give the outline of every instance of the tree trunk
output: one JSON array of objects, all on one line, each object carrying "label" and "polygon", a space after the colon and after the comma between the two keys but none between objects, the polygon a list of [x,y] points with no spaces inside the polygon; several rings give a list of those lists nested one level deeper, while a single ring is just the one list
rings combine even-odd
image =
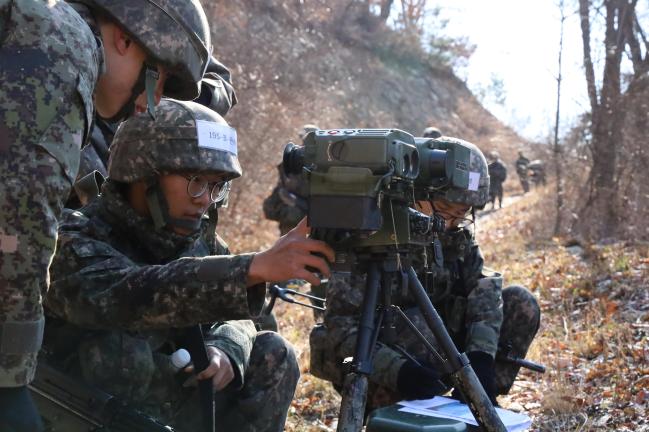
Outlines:
[{"label": "tree trunk", "polygon": [[596,223],[590,223],[588,231],[598,237],[609,236],[614,233],[617,222],[616,187],[617,183],[616,172],[617,147],[622,136],[621,131],[624,118],[624,107],[620,106],[621,96],[621,60],[625,44],[625,35],[624,26],[628,21],[627,14],[631,12],[635,1],[630,4],[625,0],[605,0],[606,15],[605,48],[605,62],[600,94],[598,99],[595,81],[594,67],[591,59],[590,40],[589,0],[580,0],[580,10],[582,33],[584,48],[584,62],[588,91],[592,113],[592,151],[593,163],[591,175],[593,182],[593,203],[585,209],[591,220],[594,212]]},{"label": "tree trunk", "polygon": [[556,179],[556,214],[554,230],[554,235],[559,236],[561,229],[563,206],[563,184],[562,167],[561,148],[559,144],[560,107],[561,95],[562,69],[563,37],[565,19],[564,6],[563,0],[560,3],[561,23],[559,47],[558,64],[557,89],[557,100],[554,137],[554,156]]},{"label": "tree trunk", "polygon": [[380,18],[385,22],[389,18],[391,10],[394,0],[382,0],[381,3]]}]

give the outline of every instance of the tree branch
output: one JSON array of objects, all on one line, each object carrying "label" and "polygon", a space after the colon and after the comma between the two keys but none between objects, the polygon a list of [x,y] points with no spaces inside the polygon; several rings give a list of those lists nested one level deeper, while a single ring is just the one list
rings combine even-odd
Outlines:
[{"label": "tree branch", "polygon": [[583,50],[583,56],[584,66],[587,84],[587,90],[593,114],[594,114],[598,111],[599,105],[597,91],[595,83],[595,77],[590,44],[590,29],[589,6],[589,0],[579,0],[579,10],[582,34]]}]

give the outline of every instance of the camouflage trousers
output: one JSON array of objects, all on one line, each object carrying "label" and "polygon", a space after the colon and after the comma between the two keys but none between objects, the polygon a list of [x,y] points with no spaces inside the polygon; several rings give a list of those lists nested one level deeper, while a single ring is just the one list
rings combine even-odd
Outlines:
[{"label": "camouflage trousers", "polygon": [[[215,415],[217,431],[227,432],[232,431],[242,432],[283,431],[289,407],[295,391],[299,377],[299,369],[293,349],[286,341],[274,332],[260,332],[255,339],[249,363],[245,373],[244,384],[240,390],[226,390],[216,393]],[[201,420],[199,394],[196,390],[192,396],[175,415],[173,426],[180,431],[201,431]]]},{"label": "camouflage trousers", "polygon": [[519,172],[519,176],[520,182],[524,192],[525,193],[529,192],[530,187],[528,178],[527,173],[521,174]]},{"label": "camouflage trousers", "polygon": [[503,187],[502,182],[492,182],[490,185],[489,196],[490,194],[490,200],[493,208],[495,208],[496,200],[497,200],[500,208],[502,208],[503,192]]},{"label": "camouflage trousers", "polygon": [[[503,323],[501,327],[499,339],[499,353],[506,348],[511,356],[524,358],[538,330],[540,322],[540,308],[534,296],[524,287],[515,285],[506,288],[502,291],[503,305]],[[438,358],[428,352],[410,330],[398,324],[396,332],[399,336],[399,345],[403,346],[405,350],[416,358],[425,359],[439,370],[443,370]],[[521,367],[496,360],[495,369],[496,393],[500,395],[507,394],[510,390]],[[394,403],[402,399],[400,395],[386,389],[370,384],[370,393],[372,397],[368,397],[368,406],[376,408]],[[413,322],[439,352],[439,348],[420,311],[412,308],[405,312]],[[376,389],[373,395],[372,389]],[[459,350],[463,350],[461,345]]]},{"label": "camouflage trousers", "polygon": [[[504,317],[499,336],[499,352],[507,348],[511,356],[524,358],[532,341],[538,330],[540,322],[540,308],[534,296],[526,289],[520,286],[510,286],[502,291]],[[430,353],[401,319],[395,319],[395,333],[399,338],[395,341],[387,341],[382,335],[380,339],[384,343],[398,345],[414,358],[425,361],[438,369],[443,371],[441,361],[436,355]],[[380,385],[370,380],[367,402],[367,409],[369,410],[393,404],[403,399],[397,392]],[[521,367],[507,363],[496,361],[495,366],[495,375],[497,394],[507,394],[510,390]],[[408,317],[419,330],[441,355],[441,351],[432,333],[418,308],[409,308],[404,311]],[[323,365],[330,371],[326,374],[341,378],[332,384],[340,392],[343,376],[342,365],[335,365],[341,372],[335,375],[331,372],[333,365]],[[324,343],[317,334],[312,333],[311,338],[312,351],[314,351],[314,343]],[[323,330],[322,336],[326,337],[326,330]],[[461,351],[464,347],[458,346]]]}]

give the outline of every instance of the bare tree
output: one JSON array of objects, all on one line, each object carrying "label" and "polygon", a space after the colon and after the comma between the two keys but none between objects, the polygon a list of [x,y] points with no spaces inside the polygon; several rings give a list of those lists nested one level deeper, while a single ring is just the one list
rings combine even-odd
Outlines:
[{"label": "bare tree", "polygon": [[381,0],[380,18],[385,22],[388,18],[390,16],[391,10],[394,0]]},{"label": "bare tree", "polygon": [[[598,236],[608,236],[614,233],[618,218],[616,202],[617,180],[616,173],[617,153],[625,115],[624,97],[626,92],[633,88],[633,81],[641,76],[647,69],[647,42],[636,16],[636,0],[601,0],[604,13],[604,62],[600,89],[597,84],[591,44],[591,17],[594,7],[591,0],[579,0],[585,71],[588,94],[591,106],[592,168],[590,175],[590,197],[581,212],[583,217],[594,212],[599,220],[596,230],[589,233]],[[628,47],[634,70],[629,85],[623,90],[621,66],[623,55]],[[644,57],[640,46],[640,40],[645,44]]]},{"label": "bare tree", "polygon": [[410,31],[420,33],[423,25],[423,20],[426,10],[426,0],[401,0],[401,12],[399,17],[400,23],[406,31]]},{"label": "bare tree", "polygon": [[557,92],[557,99],[555,123],[554,138],[554,156],[556,179],[556,216],[554,230],[555,237],[560,233],[563,208],[563,192],[562,159],[561,155],[562,151],[559,141],[560,107],[561,97],[562,69],[563,40],[564,32],[564,25],[566,18],[564,1],[560,0],[559,7],[561,15],[560,36],[559,44],[558,61]]}]

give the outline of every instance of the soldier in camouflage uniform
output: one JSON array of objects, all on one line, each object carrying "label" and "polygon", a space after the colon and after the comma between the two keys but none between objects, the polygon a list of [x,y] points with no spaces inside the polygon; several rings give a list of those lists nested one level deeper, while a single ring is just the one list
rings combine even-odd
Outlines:
[{"label": "soldier in camouflage uniform", "polygon": [[[25,386],[32,380],[42,338],[44,322],[41,299],[48,287],[48,269],[56,241],[56,227],[61,211],[78,171],[80,149],[90,132],[93,112],[111,121],[119,120],[136,110],[152,112],[161,92],[180,99],[192,99],[198,96],[198,84],[204,72],[211,46],[204,12],[197,2],[169,0],[154,4],[149,0],[122,2],[103,0],[84,0],[79,3],[69,4],[60,0],[0,0],[0,147],[0,429],[39,430],[41,425],[33,423],[36,416]],[[171,20],[168,9],[176,17]]]},{"label": "soldier in camouflage uniform", "polygon": [[539,159],[529,161],[528,168],[530,179],[533,183],[535,187],[541,186],[542,185],[546,185],[546,176],[545,165],[543,161]]},{"label": "soldier in camouflage uniform", "polygon": [[[484,268],[482,254],[471,232],[461,225],[470,210],[482,208],[488,200],[489,177],[485,158],[477,147],[467,143],[471,148],[470,170],[480,176],[477,186],[472,190],[449,187],[434,194],[431,201],[418,201],[417,209],[428,214],[436,213],[445,219],[446,231],[440,235],[444,266],[438,266],[434,246],[426,249],[426,254],[413,258],[420,279],[458,348],[466,353],[488,396],[495,402],[496,395],[508,393],[518,372],[517,367],[495,361],[497,351],[511,345],[510,354],[523,358],[539,326],[540,312],[538,304],[533,295],[523,287],[513,286],[502,290],[502,275]],[[404,399],[424,399],[445,393],[449,388],[438,359],[429,353],[400,318],[395,320],[396,332],[381,332],[374,354],[367,405],[368,410],[388,405]],[[343,359],[354,355],[356,335],[365,284],[365,275],[334,272],[328,286],[327,308],[323,325],[316,326],[310,336],[311,360],[311,373],[332,382],[337,389],[341,389],[345,372],[342,366]],[[436,346],[434,338],[410,292],[393,292],[392,302],[401,307],[423,334]]]},{"label": "soldier in camouflage uniform", "polygon": [[223,241],[215,233],[216,212],[210,211],[210,220],[203,217],[208,207],[226,200],[230,180],[242,174],[236,155],[236,134],[218,114],[195,103],[164,100],[158,108],[155,122],[145,115],[139,115],[121,125],[112,144],[108,174],[101,196],[79,211],[67,211],[60,232],[59,249],[52,265],[52,289],[45,300],[46,311],[67,323],[49,333],[45,345],[54,360],[81,374],[83,379],[182,430],[198,430],[194,423],[200,420],[195,391],[181,387],[186,374],[174,371],[169,364],[169,354],[183,345],[182,331],[177,329],[201,323],[211,323],[205,339],[212,366],[199,374],[198,379],[211,378],[218,395],[216,420],[220,431],[281,431],[300,372],[291,346],[274,332],[257,332],[249,317],[259,311],[265,295],[265,282],[300,277],[317,284],[317,278],[304,268],[308,265],[328,275],[326,260],[311,255],[317,251],[333,259],[333,252],[322,242],[308,239],[304,222],[265,252],[231,255]]},{"label": "soldier in camouflage uniform", "polygon": [[528,166],[530,162],[529,159],[525,157],[522,151],[518,151],[519,158],[515,161],[516,171],[519,177],[524,194],[529,191],[529,179]]},{"label": "soldier in camouflage uniform", "polygon": [[[284,172],[282,162],[277,166],[278,172],[278,183],[273,190],[270,196],[265,199],[263,205],[264,214],[267,219],[279,222],[280,235],[284,235],[294,227],[306,216],[305,210],[296,205],[295,199],[303,198],[307,196],[307,184],[303,175],[289,175]],[[303,140],[309,132],[315,131],[319,129],[316,125],[306,124],[300,133],[300,138]]]},{"label": "soldier in camouflage uniform", "polygon": [[488,164],[488,169],[490,180],[489,192],[492,209],[495,209],[496,199],[498,200],[499,208],[502,208],[503,192],[503,184],[507,177],[507,169],[501,159],[500,159],[498,151],[493,151],[491,154],[492,161]]},{"label": "soldier in camouflage uniform", "polygon": [[[107,169],[109,149],[117,126],[106,121],[99,116],[95,116],[93,127],[88,143],[81,150],[81,157],[78,174],[71,194],[64,207],[76,209],[86,204],[97,196],[102,183],[107,176]],[[222,64],[212,56],[202,81],[200,96],[194,101],[212,109],[224,117],[237,102],[235,91],[232,85],[230,71]]]}]

